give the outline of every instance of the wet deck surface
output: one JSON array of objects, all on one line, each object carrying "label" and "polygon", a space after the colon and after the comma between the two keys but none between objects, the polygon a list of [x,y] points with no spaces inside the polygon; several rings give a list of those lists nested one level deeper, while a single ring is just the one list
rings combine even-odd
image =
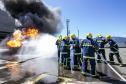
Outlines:
[{"label": "wet deck surface", "polygon": [[[120,48],[119,50],[121,58],[122,58],[123,63],[123,67],[120,67],[116,58],[117,57],[114,57],[115,59],[116,64],[114,65],[112,66],[114,66],[116,70],[118,70],[123,77],[126,78],[126,48]],[[109,50],[110,49],[106,49],[106,54],[108,54]]]},{"label": "wet deck surface", "polygon": [[[5,68],[5,65],[7,65],[8,57],[9,59],[9,61],[13,61],[14,60],[10,58],[15,58],[15,55],[8,55],[12,52],[10,51],[9,51],[6,49],[0,49],[0,84],[44,84],[46,83],[43,83],[43,79],[48,77],[52,77],[53,76],[54,78],[58,78],[57,75],[53,75],[51,73],[51,75],[47,73],[43,74],[45,73],[43,72],[39,74],[36,74],[25,71],[23,73],[23,70],[21,70],[22,72],[21,71],[20,75],[15,76],[15,75],[12,77],[9,69],[8,71],[8,68]],[[24,63],[28,61],[29,60],[24,60],[18,63],[21,67],[22,67]],[[37,82],[35,81],[33,80],[37,79],[37,77],[41,76],[39,75],[44,75],[40,77],[42,78],[40,80],[42,81],[37,81],[38,82],[36,83]],[[29,81],[31,82],[35,82],[35,83],[25,83]],[[19,61],[18,59],[17,62]],[[56,83],[51,83],[54,84]],[[31,58],[30,60],[32,60]],[[47,76],[44,76],[45,75]]]},{"label": "wet deck surface", "polygon": [[[85,84],[83,83],[90,84],[98,84],[96,83],[103,84],[126,84],[125,82],[123,82],[121,78],[106,65],[107,64],[101,63],[99,63],[96,65],[97,69],[97,73],[98,77],[97,78],[93,78],[89,76],[85,76],[81,74],[81,71],[76,71],[70,72],[72,71],[64,69],[61,67],[60,71],[61,70],[59,75],[60,75],[59,77],[61,81],[59,81],[59,83],[64,84],[68,83],[71,84]],[[117,61],[115,57],[115,60],[116,64],[111,66],[120,74],[125,78],[126,78],[126,49],[122,48],[121,50],[120,48],[120,54],[123,60],[124,66],[122,67],[119,66]],[[4,70],[0,70],[0,84],[21,84],[21,82],[26,80],[26,79],[28,75],[27,74],[26,78],[23,79],[19,81],[10,81],[9,78],[9,74],[7,69],[2,69]],[[107,53],[106,54],[108,60],[108,49],[106,51]],[[4,60],[0,60],[0,65],[3,61]],[[0,53],[2,52],[0,49]]]},{"label": "wet deck surface", "polygon": [[[108,66],[107,68],[107,65],[103,63],[99,63],[101,64],[97,64],[97,77],[94,78],[89,75],[82,75],[80,71],[75,71],[71,72],[71,70],[63,70],[65,69],[61,68],[60,76],[65,78],[62,78],[67,81],[60,83],[63,84],[66,82],[67,83],[76,83],[74,84],[79,83],[79,84],[83,83],[81,84],[85,83],[98,84],[96,83],[105,84],[126,84],[125,82],[121,81],[119,80],[121,80],[118,75],[113,72]],[[104,70],[105,67],[106,70]],[[100,66],[102,67],[99,67]]]},{"label": "wet deck surface", "polygon": [[[98,77],[97,78],[93,78],[89,76],[83,76],[81,73],[81,71],[74,71],[72,74],[70,70],[64,70],[63,68],[59,69],[62,71],[60,71],[60,75],[66,78],[69,78],[69,82],[68,80],[67,83],[71,83],[74,84],[72,83],[77,84],[75,83],[81,84],[85,83],[89,84],[87,83],[92,84],[98,84],[96,83],[103,84],[126,84],[126,82],[123,81],[125,80],[121,80],[123,79],[118,76],[120,75],[118,75],[107,65],[103,62],[101,63],[97,63],[96,65],[96,69]],[[113,68],[124,78],[126,79],[126,50],[125,48],[121,48],[120,51],[120,55],[123,61],[123,67],[120,67],[117,60],[116,61],[116,57],[114,57],[115,59],[116,64],[112,65],[111,64],[112,68]],[[109,49],[106,49],[106,55],[108,61],[109,59],[108,55],[109,53]],[[62,83],[64,84],[63,81]]]}]

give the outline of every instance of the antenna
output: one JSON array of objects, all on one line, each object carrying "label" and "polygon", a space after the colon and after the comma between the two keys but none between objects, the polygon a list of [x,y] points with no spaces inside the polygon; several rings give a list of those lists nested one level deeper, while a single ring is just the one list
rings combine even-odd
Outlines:
[{"label": "antenna", "polygon": [[67,32],[67,36],[69,36],[70,32],[69,27],[70,19],[66,19],[66,24]]},{"label": "antenna", "polygon": [[78,39],[79,37],[79,32],[80,34],[79,29],[77,29],[78,35]]}]

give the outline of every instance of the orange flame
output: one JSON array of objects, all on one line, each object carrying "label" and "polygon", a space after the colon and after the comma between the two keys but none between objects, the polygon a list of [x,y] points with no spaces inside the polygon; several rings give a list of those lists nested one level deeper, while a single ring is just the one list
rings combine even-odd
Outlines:
[{"label": "orange flame", "polygon": [[12,39],[7,42],[7,46],[11,48],[17,48],[22,46],[22,40],[23,42],[22,33],[20,30],[16,30],[13,34],[13,39]]},{"label": "orange flame", "polygon": [[37,37],[39,32],[37,28],[33,27],[29,27],[28,29],[27,27],[25,31],[16,30],[13,34],[12,40],[10,40],[7,42],[7,46],[11,48],[18,48],[22,46],[22,42],[23,42],[25,38],[23,37],[26,37],[35,39]]},{"label": "orange flame", "polygon": [[27,28],[28,29],[24,32],[24,36],[25,35],[30,38],[36,38],[37,37],[39,32],[37,28],[33,27],[31,27]]},{"label": "orange flame", "polygon": [[11,40],[7,42],[7,46],[11,48],[18,48],[22,46],[22,45],[21,41],[15,40]]}]

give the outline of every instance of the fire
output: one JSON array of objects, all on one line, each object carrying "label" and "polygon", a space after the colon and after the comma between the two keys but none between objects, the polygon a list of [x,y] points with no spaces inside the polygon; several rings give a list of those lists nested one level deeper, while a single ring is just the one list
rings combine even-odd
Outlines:
[{"label": "fire", "polygon": [[19,63],[15,61],[10,61],[6,63],[6,67],[7,67],[11,74],[11,76],[16,76],[20,74],[21,72],[21,67]]},{"label": "fire", "polygon": [[11,48],[18,48],[22,46],[22,42],[27,38],[24,37],[31,38],[35,39],[38,35],[39,32],[37,28],[33,27],[29,27],[28,29],[27,27],[25,31],[16,30],[13,34],[13,35],[12,39],[7,42],[7,46]]},{"label": "fire", "polygon": [[15,30],[15,33],[14,31],[12,39],[7,42],[7,46],[11,48],[17,48],[22,46],[22,40],[23,42],[22,33],[20,30]]},{"label": "fire", "polygon": [[22,46],[22,45],[21,41],[15,40],[10,40],[7,42],[7,46],[11,48],[18,48]]},{"label": "fire", "polygon": [[20,30],[16,30],[13,34],[13,39],[17,40],[18,41],[22,41],[23,40],[22,36],[22,32]]},{"label": "fire", "polygon": [[29,29],[28,27],[24,33],[25,36],[26,34],[26,37],[33,38],[33,39],[37,37],[39,32],[37,28],[33,27],[29,27]]}]

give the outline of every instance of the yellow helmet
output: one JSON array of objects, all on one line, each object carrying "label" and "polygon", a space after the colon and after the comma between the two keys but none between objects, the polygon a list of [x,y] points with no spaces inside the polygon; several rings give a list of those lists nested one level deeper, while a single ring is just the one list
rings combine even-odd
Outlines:
[{"label": "yellow helmet", "polygon": [[59,35],[58,38],[58,40],[62,40],[62,35]]},{"label": "yellow helmet", "polygon": [[89,38],[92,38],[93,37],[92,33],[89,33],[85,35]]},{"label": "yellow helmet", "polygon": [[68,40],[66,39],[69,37],[65,36],[63,38],[64,40]]},{"label": "yellow helmet", "polygon": [[71,37],[67,36],[67,40],[70,40],[70,38]]},{"label": "yellow helmet", "polygon": [[111,39],[113,37],[110,35],[106,35],[106,39]]},{"label": "yellow helmet", "polygon": [[98,34],[97,37],[99,37],[99,38],[103,36],[100,34]]},{"label": "yellow helmet", "polygon": [[71,34],[70,37],[72,38],[76,38],[76,35],[75,34]]}]

